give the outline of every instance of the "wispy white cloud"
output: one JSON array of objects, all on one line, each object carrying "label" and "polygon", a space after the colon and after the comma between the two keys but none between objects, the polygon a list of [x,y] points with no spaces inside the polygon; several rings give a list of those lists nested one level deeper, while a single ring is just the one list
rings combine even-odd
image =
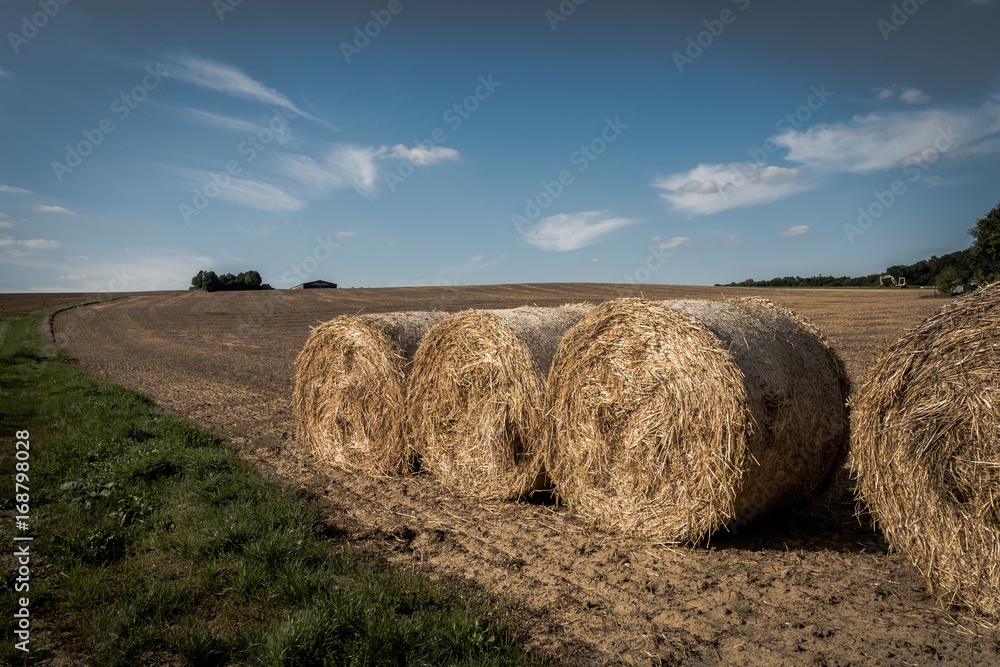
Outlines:
[{"label": "wispy white cloud", "polygon": [[725,245],[734,245],[739,246],[744,244],[744,241],[735,235],[731,235],[727,237],[718,241],[718,243]]},{"label": "wispy white cloud", "polygon": [[371,147],[348,145],[343,145],[338,147],[328,156],[327,161],[333,175],[339,176],[341,182],[347,184],[365,196],[374,196],[378,190],[379,168],[378,164],[385,153],[385,148],[375,149]]},{"label": "wispy white cloud", "polygon": [[33,286],[30,291],[57,291],[112,292],[171,289],[186,289],[190,284],[191,277],[199,270],[218,265],[218,259],[196,254],[184,249],[156,248],[152,249],[126,249],[118,257],[110,259],[93,259],[85,257],[65,257],[52,261],[29,255],[16,256],[0,255],[0,262],[45,272],[51,276],[55,276],[56,284]]},{"label": "wispy white cloud", "polygon": [[298,210],[305,206],[305,202],[287,193],[282,189],[267,183],[234,177],[228,187],[220,189],[219,198],[253,209],[279,213],[285,213]]},{"label": "wispy white cloud", "polygon": [[607,211],[588,211],[572,214],[560,214],[545,218],[526,230],[523,235],[528,243],[542,249],[563,252],[585,247],[595,243],[603,236],[638,221],[634,219],[607,217]]},{"label": "wispy white cloud", "polygon": [[182,112],[190,119],[202,124],[221,129],[233,131],[246,134],[255,134],[260,130],[262,126],[256,123],[239,118],[217,114],[207,111],[189,107],[185,107]]},{"label": "wispy white cloud", "polygon": [[919,89],[914,87],[906,87],[896,84],[892,86],[877,89],[875,99],[879,101],[892,101],[897,100],[907,104],[927,104],[933,101],[931,97]]},{"label": "wispy white cloud", "polygon": [[898,98],[905,103],[910,104],[926,104],[931,102],[931,97],[918,89],[910,87],[901,91]]},{"label": "wispy white cloud", "polygon": [[[272,212],[285,213],[300,210],[311,200],[322,196],[331,190],[352,188],[364,196],[371,198],[377,196],[384,166],[391,155],[390,148],[340,144],[331,148],[320,161],[305,155],[288,153],[276,155],[273,165],[279,175],[295,182],[292,186],[281,186],[255,178],[231,178],[226,186],[218,188],[218,198],[251,208]],[[213,181],[212,173],[198,170],[176,169],[190,183],[200,188]],[[446,158],[434,153],[420,153],[426,165]]]},{"label": "wispy white cloud", "polygon": [[0,78],[2,78],[13,77],[13,73],[8,70],[6,70],[2,67],[0,67]]},{"label": "wispy white cloud", "polygon": [[958,160],[971,158],[989,154],[1000,153],[1000,137],[994,136],[982,140],[963,147],[962,149],[950,152],[948,158]]},{"label": "wispy white cloud", "polygon": [[191,55],[174,54],[164,58],[167,75],[190,84],[234,97],[276,106],[287,110],[303,117],[329,126],[329,124],[301,109],[282,93],[257,81],[238,68],[227,64]]},{"label": "wispy white cloud", "polygon": [[44,249],[49,249],[58,247],[62,244],[59,241],[42,239],[27,239],[18,243],[23,247],[33,250]]},{"label": "wispy white cloud", "polygon": [[278,169],[286,176],[299,182],[311,191],[312,196],[320,196],[332,189],[353,188],[363,195],[371,197],[378,191],[379,162],[385,157],[385,149],[376,149],[370,146],[340,145],[325,154],[322,164],[308,156],[296,154],[287,154],[278,157]]},{"label": "wispy white cloud", "polygon": [[6,185],[0,185],[0,192],[6,193],[21,194],[32,194],[32,192],[26,189],[18,187]]},{"label": "wispy white cloud", "polygon": [[18,240],[11,237],[2,237],[0,240],[0,248],[22,248],[30,250],[49,249],[59,247],[61,243],[53,240],[39,239]]},{"label": "wispy white cloud", "polygon": [[[229,177],[222,185],[218,180],[218,175],[206,170],[179,168],[170,169],[181,175],[183,184],[188,192],[193,188],[200,193],[211,191],[213,195],[209,201],[217,199],[229,202],[252,209],[276,213],[286,213],[299,210],[305,206],[306,202],[283,188],[254,178]],[[251,236],[256,234],[253,229],[236,226],[238,230]],[[190,194],[186,202],[190,205]]]},{"label": "wispy white cloud", "polygon": [[277,157],[277,166],[280,173],[304,186],[317,196],[330,189],[342,187],[345,180],[338,174],[333,173],[331,169],[320,164],[312,158],[304,155],[296,154],[282,154]]},{"label": "wispy white cloud", "polygon": [[651,240],[651,246],[659,250],[673,250],[682,247],[691,245],[691,238],[682,236],[666,239],[656,236]]},{"label": "wispy white cloud", "polygon": [[352,188],[364,196],[373,197],[377,194],[385,168],[393,158],[407,160],[416,166],[428,166],[446,160],[457,160],[461,158],[457,150],[438,147],[432,148],[421,146],[411,148],[398,144],[390,149],[386,146],[377,147],[352,144],[337,144],[330,149],[318,160],[299,154],[286,154],[279,156],[277,162],[280,172],[308,188],[313,196],[319,196],[332,189]]},{"label": "wispy white cloud", "polygon": [[960,110],[929,109],[890,113],[877,113],[855,117],[851,121],[817,125],[804,130],[791,130],[773,138],[777,144],[788,149],[787,160],[820,172],[838,172],[867,173],[899,167],[905,158],[932,148],[940,153],[979,141],[1000,131],[1000,106],[989,104],[981,108]]},{"label": "wispy white cloud", "polygon": [[[657,177],[652,184],[675,209],[691,216],[708,215],[731,209],[770,203],[819,186],[822,176],[841,173],[869,173],[935,161],[943,156],[950,160],[1000,152],[1000,96],[993,96],[981,106],[949,109],[928,107],[856,116],[848,121],[818,124],[799,130],[788,130],[768,139],[788,151],[784,159],[795,166],[785,167],[757,163],[701,164],[687,172]],[[897,86],[877,90],[876,100],[898,100],[913,105],[930,103],[930,97],[917,88]]]},{"label": "wispy white cloud", "polygon": [[903,167],[913,165],[929,164],[935,162],[941,155],[940,151],[932,147],[928,147],[900,159],[899,165]]},{"label": "wispy white cloud", "polygon": [[49,205],[37,205],[32,208],[33,211],[48,213],[57,213],[69,215],[76,215],[73,211],[59,206]]},{"label": "wispy white cloud", "polygon": [[750,162],[723,164],[701,164],[688,172],[657,177],[652,186],[665,191],[660,195],[677,210],[692,216],[714,214],[725,210],[769,203],[815,187],[815,179],[797,168],[788,168]]},{"label": "wispy white cloud", "polygon": [[807,234],[812,228],[808,225],[795,225],[797,226],[792,226],[787,229],[783,231],[779,232],[780,235],[788,237],[793,236],[797,236]]},{"label": "wispy white cloud", "polygon": [[357,233],[353,231],[338,231],[335,235],[341,238],[349,238],[356,237]]},{"label": "wispy white cloud", "polygon": [[438,146],[430,147],[419,145],[412,148],[408,148],[402,144],[398,144],[393,146],[390,152],[391,156],[400,159],[407,160],[416,165],[423,166],[431,165],[446,160],[450,160],[457,161],[461,159],[458,151],[454,149]]},{"label": "wispy white cloud", "polygon": [[16,263],[10,260],[14,259],[34,257],[35,253],[29,251],[25,251],[14,248],[7,248],[0,257],[0,261],[5,261],[8,263]]}]

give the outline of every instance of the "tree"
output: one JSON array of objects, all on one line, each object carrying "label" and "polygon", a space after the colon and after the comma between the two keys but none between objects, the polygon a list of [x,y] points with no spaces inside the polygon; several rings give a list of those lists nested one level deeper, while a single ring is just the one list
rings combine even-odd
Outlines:
[{"label": "tree", "polygon": [[191,283],[190,290],[199,290],[203,289],[203,286],[205,271],[201,270],[192,278]]},{"label": "tree", "polygon": [[935,285],[937,289],[941,294],[950,295],[954,282],[962,279],[960,272],[956,266],[952,265],[947,267],[938,274],[936,278]]},{"label": "tree", "polygon": [[203,290],[211,292],[218,291],[257,290],[262,288],[262,277],[255,269],[237,274],[227,273],[218,276],[212,271],[200,271],[192,278],[190,290]]},{"label": "tree", "polygon": [[242,272],[236,276],[236,279],[234,289],[251,290],[256,290],[260,289],[263,281],[259,273],[255,270],[249,270],[251,271]]},{"label": "tree", "polygon": [[985,217],[978,220],[975,226],[968,232],[975,240],[971,250],[972,267],[983,280],[993,280],[1000,268],[1000,201]]},{"label": "tree", "polygon": [[221,281],[214,271],[207,271],[205,277],[203,289],[210,292],[217,291],[222,288],[222,283]]},{"label": "tree", "polygon": [[221,288],[221,283],[214,271],[207,271],[201,270],[192,279],[190,290],[195,290],[216,291]]}]

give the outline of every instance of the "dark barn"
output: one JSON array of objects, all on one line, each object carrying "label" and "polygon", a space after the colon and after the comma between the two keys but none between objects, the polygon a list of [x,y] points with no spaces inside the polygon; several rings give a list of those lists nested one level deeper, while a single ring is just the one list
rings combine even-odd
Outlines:
[{"label": "dark barn", "polygon": [[315,280],[296,285],[296,286],[289,288],[293,290],[300,289],[336,289],[338,284],[320,280]]}]

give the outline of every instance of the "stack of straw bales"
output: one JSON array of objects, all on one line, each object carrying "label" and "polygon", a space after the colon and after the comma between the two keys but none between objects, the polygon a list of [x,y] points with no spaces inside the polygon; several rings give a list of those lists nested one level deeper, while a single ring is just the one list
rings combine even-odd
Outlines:
[{"label": "stack of straw bales", "polygon": [[546,467],[559,493],[582,518],[602,529],[672,542],[696,542],[722,527],[733,527],[764,512],[780,508],[813,493],[843,461],[849,441],[849,380],[843,364],[815,327],[792,312],[761,299],[656,302],[639,299],[620,299],[598,306],[568,331],[552,362],[548,388],[549,423],[543,446]]},{"label": "stack of straw bales", "polygon": [[592,307],[581,305],[570,305],[557,308],[524,307],[511,310],[471,310],[457,313],[438,323],[426,336],[416,354],[410,382],[409,411],[422,469],[431,471],[451,492],[487,500],[517,499],[545,485],[539,448],[544,422],[545,385],[552,357],[564,333]]},{"label": "stack of straw bales", "polygon": [[311,447],[321,458],[347,470],[360,470],[378,475],[410,472],[414,460],[405,410],[406,380],[416,349],[423,337],[446,314],[435,312],[405,312],[338,317],[314,329],[296,360],[296,380],[293,402],[297,439]]},{"label": "stack of straw bales", "polygon": [[788,505],[814,492],[843,461],[849,436],[846,400],[850,387],[842,362],[812,325],[791,312],[761,299],[656,302],[621,298],[595,308],[585,305],[505,310],[471,310],[447,316],[441,313],[401,313],[339,317],[315,329],[296,361],[295,413],[297,436],[339,467],[382,475],[410,472],[417,454],[422,467],[455,493],[488,501],[520,498],[551,483],[582,517],[604,530],[653,537],[665,541],[697,541],[722,527],[731,528],[762,513]]},{"label": "stack of straw bales", "polygon": [[907,333],[881,356],[867,377],[854,402],[856,420],[852,454],[859,493],[895,550],[906,555],[922,572],[942,599],[1000,619],[1000,335],[1000,285],[994,284],[956,302]]}]

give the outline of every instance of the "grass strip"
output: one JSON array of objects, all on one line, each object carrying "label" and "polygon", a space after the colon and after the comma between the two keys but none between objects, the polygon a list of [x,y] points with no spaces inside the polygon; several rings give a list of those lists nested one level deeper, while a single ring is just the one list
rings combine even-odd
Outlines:
[{"label": "grass strip", "polygon": [[[343,545],[337,528],[324,523],[310,498],[246,463],[207,432],[173,416],[139,393],[101,382],[65,362],[57,348],[42,340],[37,326],[50,310],[0,318],[0,500],[2,552],[13,552],[13,535],[31,535],[29,592],[15,592],[19,565],[8,556],[2,560],[0,604],[8,625],[24,596],[30,600],[31,653],[14,648],[18,639],[8,631],[0,645],[0,663],[29,664],[60,654],[79,657],[89,664],[298,665],[533,665],[521,647],[529,612],[458,582],[436,582],[398,569],[376,554]],[[15,433],[30,430],[30,455],[26,481],[30,497],[29,531],[15,531]]]}]

